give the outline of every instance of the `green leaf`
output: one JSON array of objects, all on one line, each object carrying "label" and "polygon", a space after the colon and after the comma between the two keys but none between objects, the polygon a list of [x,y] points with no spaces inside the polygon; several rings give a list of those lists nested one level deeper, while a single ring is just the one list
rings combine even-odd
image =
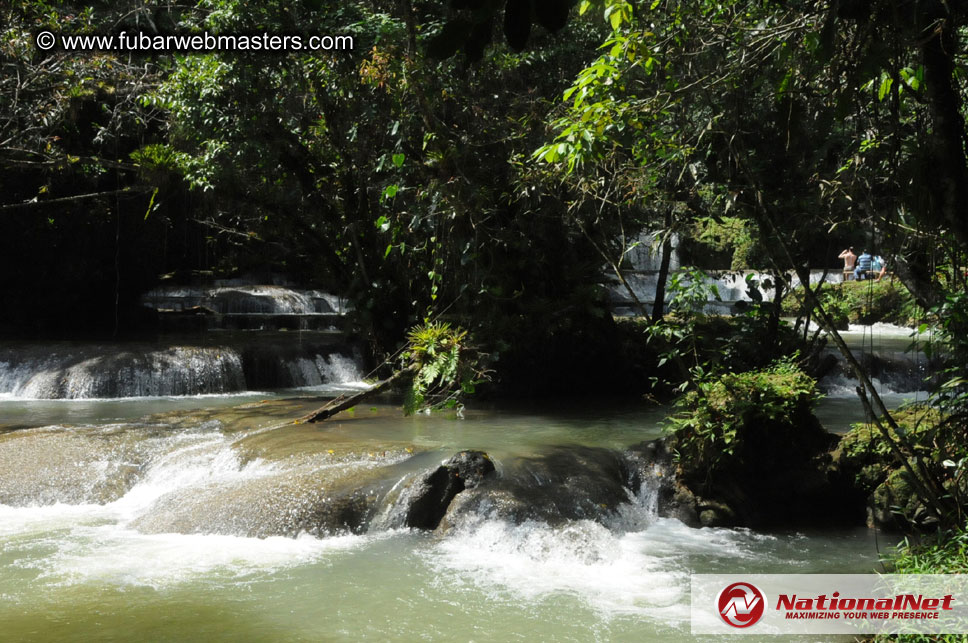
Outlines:
[{"label": "green leaf", "polygon": [[893,83],[893,79],[887,76],[882,79],[878,92],[878,100],[883,101],[890,91]]},{"label": "green leaf", "polygon": [[613,30],[618,30],[622,23],[623,16],[621,11],[613,11],[609,17],[609,21]]},{"label": "green leaf", "polygon": [[155,200],[159,190],[159,188],[155,188],[151,196],[145,215],[144,220],[148,220],[147,219],[154,208]]},{"label": "green leaf", "polygon": [[405,155],[402,153],[393,154],[392,159],[393,164],[398,168],[402,167],[405,160]]}]

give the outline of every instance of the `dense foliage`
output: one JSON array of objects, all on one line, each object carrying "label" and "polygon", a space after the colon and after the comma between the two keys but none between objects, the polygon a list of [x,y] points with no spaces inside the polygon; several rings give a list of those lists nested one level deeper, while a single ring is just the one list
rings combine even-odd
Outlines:
[{"label": "dense foliage", "polygon": [[[849,324],[862,324],[885,323],[915,327],[926,320],[925,312],[915,303],[908,290],[896,281],[886,279],[879,281],[850,281],[834,284],[826,284],[816,292],[827,312],[837,321],[838,328],[846,329]],[[783,300],[783,313],[790,316],[802,315],[810,307],[804,300],[803,288],[793,289]]]},{"label": "dense foliage", "polygon": [[[687,461],[690,467],[706,472],[713,479],[722,474],[721,466],[734,466],[738,460],[759,458],[765,433],[805,433],[814,423],[811,413],[816,397],[815,381],[800,370],[792,360],[785,360],[765,369],[723,375],[699,381],[696,389],[683,396],[677,404],[677,411],[671,420],[680,459]],[[766,439],[771,444],[788,440],[786,436],[772,436]]]},{"label": "dense foliage", "polygon": [[[22,288],[12,299],[34,304],[5,307],[0,324],[36,331],[38,323],[72,334],[81,329],[137,328],[117,311],[136,307],[138,295],[165,272],[178,281],[201,270],[213,276],[279,275],[339,292],[354,300],[358,325],[378,356],[395,352],[412,324],[444,315],[472,330],[506,368],[508,389],[522,392],[582,386],[580,373],[619,348],[605,308],[597,253],[579,231],[564,224],[566,206],[522,184],[523,160],[542,142],[550,102],[594,53],[605,27],[596,20],[574,21],[558,39],[539,35],[534,50],[516,53],[503,47],[489,49],[480,66],[425,57],[425,49],[446,30],[439,3],[264,3],[256,9],[240,2],[202,2],[190,8],[167,3],[101,4],[82,11],[80,5],[19,2],[5,9],[2,146],[4,208],[2,267]],[[273,54],[221,52],[165,55],[123,55],[113,52],[41,52],[32,45],[33,34],[42,27],[59,34],[142,30],[152,33],[270,33],[347,34],[355,38],[353,51]]]},{"label": "dense foliage", "polygon": [[[350,3],[211,0],[185,5],[159,1],[82,3],[18,0],[3,6],[0,89],[0,265],[10,285],[0,324],[12,332],[138,329],[137,298],[162,275],[279,275],[341,292],[354,300],[358,326],[378,357],[394,354],[414,324],[447,320],[469,330],[494,361],[505,390],[526,393],[629,386],[629,353],[605,303],[603,270],[624,284],[622,269],[644,226],[653,230],[662,259],[656,305],[645,311],[652,357],[672,363],[681,381],[710,370],[694,336],[703,323],[688,302],[699,289],[695,276],[669,267],[673,238],[694,264],[766,270],[782,286],[791,270],[829,265],[843,245],[875,245],[919,306],[937,311],[939,351],[961,356],[965,314],[968,183],[965,124],[965,6],[937,0],[791,3],[688,0],[634,4],[621,0],[485,3],[421,1]],[[40,28],[60,34],[116,32],[346,34],[355,41],[352,51],[160,53],[40,51],[32,40]],[[779,300],[757,303],[743,323],[766,337],[772,353],[783,352]],[[952,359],[942,403],[955,407],[964,401],[967,360]],[[675,316],[664,320],[667,282]],[[906,296],[891,289],[878,302]]]},{"label": "dense foliage", "polygon": [[[839,462],[845,473],[853,477],[855,487],[868,497],[874,519],[881,524],[909,525],[914,524],[930,524],[936,520],[928,511],[912,484],[910,471],[898,464],[893,448],[886,438],[868,423],[855,424],[841,440]],[[962,462],[967,454],[964,427],[952,422],[932,406],[914,405],[896,411],[893,415],[900,431],[890,430],[892,440],[906,444],[910,452],[909,463],[913,468],[919,464],[927,469],[932,477],[940,481],[947,494],[959,500],[957,506],[963,505],[965,500]]]}]

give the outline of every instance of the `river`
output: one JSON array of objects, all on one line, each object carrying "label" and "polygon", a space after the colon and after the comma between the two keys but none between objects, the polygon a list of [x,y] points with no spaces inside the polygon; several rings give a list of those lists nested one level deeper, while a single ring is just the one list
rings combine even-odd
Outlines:
[{"label": "river", "polygon": [[[0,401],[0,632],[10,641],[231,641],[420,640],[689,640],[689,574],[697,572],[872,572],[894,541],[889,535],[866,529],[755,533],[745,529],[693,528],[657,515],[647,485],[602,520],[510,520],[498,512],[467,512],[454,519],[448,531],[407,530],[400,515],[408,484],[463,448],[486,450],[501,472],[559,451],[605,450],[621,454],[628,446],[660,436],[667,409],[607,403],[590,410],[578,404],[490,409],[468,407],[462,418],[446,414],[405,418],[390,405],[366,406],[317,426],[291,422],[319,402],[308,396],[358,388],[358,371],[343,369],[329,382],[312,388],[188,396],[37,400],[7,393]],[[863,419],[848,383],[833,377],[817,412],[837,432]],[[348,530],[334,529],[357,502],[365,505],[367,520]],[[884,395],[892,406],[923,393],[894,391],[885,385]]]}]

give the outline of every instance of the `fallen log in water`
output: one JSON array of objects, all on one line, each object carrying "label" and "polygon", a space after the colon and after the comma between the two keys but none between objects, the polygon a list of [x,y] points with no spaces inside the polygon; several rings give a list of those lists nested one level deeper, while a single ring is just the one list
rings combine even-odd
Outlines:
[{"label": "fallen log in water", "polygon": [[356,406],[367,399],[380,393],[395,383],[414,376],[419,369],[417,363],[395,372],[389,377],[378,382],[368,389],[352,395],[341,394],[321,407],[303,417],[298,421],[313,423],[323,421],[343,411]]}]

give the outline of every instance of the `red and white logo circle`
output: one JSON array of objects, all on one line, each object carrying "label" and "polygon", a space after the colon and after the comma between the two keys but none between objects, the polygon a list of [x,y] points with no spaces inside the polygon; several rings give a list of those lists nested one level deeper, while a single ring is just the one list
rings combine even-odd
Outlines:
[{"label": "red and white logo circle", "polygon": [[719,595],[717,599],[717,605],[721,618],[728,624],[734,627],[743,628],[751,626],[758,622],[763,615],[766,600],[764,594],[756,587],[751,584],[743,582],[737,582],[726,587]]}]

